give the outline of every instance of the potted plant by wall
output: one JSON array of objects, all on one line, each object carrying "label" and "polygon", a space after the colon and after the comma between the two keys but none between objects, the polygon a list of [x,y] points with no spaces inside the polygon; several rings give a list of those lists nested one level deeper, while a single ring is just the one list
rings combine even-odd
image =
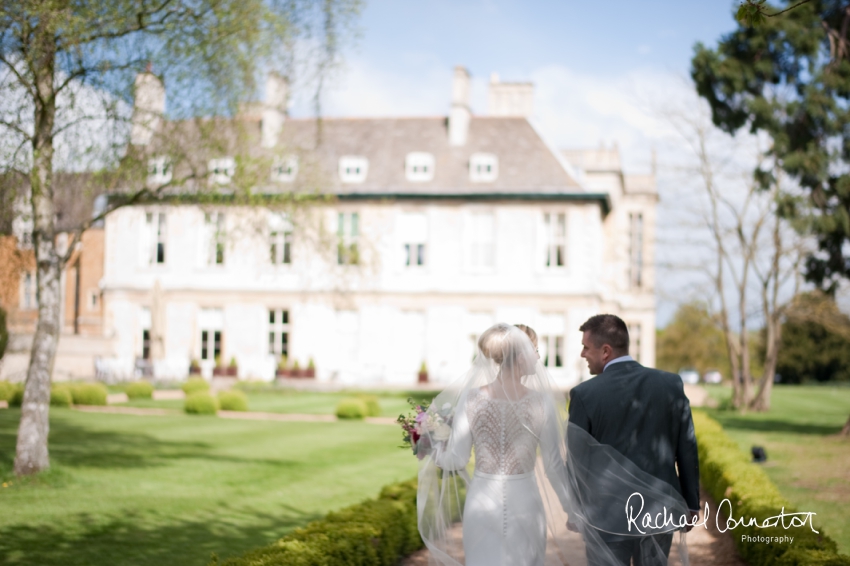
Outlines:
[{"label": "potted plant by wall", "polygon": [[227,376],[227,370],[224,366],[220,355],[215,357],[215,366],[213,369],[213,377]]},{"label": "potted plant by wall", "polygon": [[418,375],[418,383],[428,383],[428,375],[427,366],[425,361],[423,361],[420,368]]},{"label": "potted plant by wall", "polygon": [[238,377],[238,368],[237,361],[235,357],[231,357],[229,365],[225,374],[230,377]]},{"label": "potted plant by wall", "polygon": [[309,378],[315,378],[315,364],[313,358],[311,357],[308,362],[308,366],[306,370],[304,370],[304,377]]},{"label": "potted plant by wall", "polygon": [[192,359],[190,363],[189,370],[189,375],[201,375],[201,367],[199,361],[196,359]]},{"label": "potted plant by wall", "polygon": [[287,359],[286,355],[281,355],[276,368],[275,373],[275,378],[285,377],[289,377],[291,373],[287,366]]},{"label": "potted plant by wall", "polygon": [[303,377],[303,374],[301,369],[300,368],[299,363],[296,359],[292,364],[291,375],[292,377],[297,378]]}]

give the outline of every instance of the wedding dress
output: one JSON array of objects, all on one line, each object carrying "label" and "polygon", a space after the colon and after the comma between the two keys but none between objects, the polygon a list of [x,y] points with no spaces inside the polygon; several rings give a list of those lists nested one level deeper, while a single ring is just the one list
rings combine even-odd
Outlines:
[{"label": "wedding dress", "polygon": [[[430,563],[445,566],[540,566],[554,564],[575,566],[620,565],[606,541],[635,537],[650,548],[656,543],[649,535],[674,531],[675,527],[645,528],[639,534],[626,519],[628,497],[635,492],[642,494],[646,511],[657,513],[665,508],[675,515],[688,509],[670,486],[663,487],[610,447],[597,444],[584,430],[570,427],[567,435],[565,396],[554,385],[527,335],[512,325],[496,324],[480,336],[479,351],[470,371],[439,394],[430,405],[424,433],[417,442],[417,455],[421,457],[417,501],[419,531],[429,551]],[[672,547],[670,564],[688,564],[682,540]],[[647,561],[646,566],[668,566],[665,552],[654,552],[660,558]],[[454,536],[452,526],[461,523],[462,540]],[[566,437],[576,454],[568,454]],[[568,517],[575,532],[566,530]]]}]

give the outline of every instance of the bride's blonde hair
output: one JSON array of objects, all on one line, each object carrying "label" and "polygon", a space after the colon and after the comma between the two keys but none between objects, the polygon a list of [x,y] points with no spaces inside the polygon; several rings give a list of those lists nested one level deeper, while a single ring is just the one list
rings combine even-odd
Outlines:
[{"label": "bride's blonde hair", "polygon": [[515,324],[515,326],[521,330],[529,337],[533,344],[537,347],[538,343],[538,336],[535,330],[531,327],[527,325],[523,324]]}]

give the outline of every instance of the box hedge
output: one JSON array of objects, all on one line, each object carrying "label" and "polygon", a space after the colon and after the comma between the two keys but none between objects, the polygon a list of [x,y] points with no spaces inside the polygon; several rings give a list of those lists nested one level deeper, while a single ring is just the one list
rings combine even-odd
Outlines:
[{"label": "box hedge", "polygon": [[128,384],[125,388],[125,392],[129,400],[130,399],[151,399],[154,389],[153,385],[146,381],[138,381]]},{"label": "box hedge", "polygon": [[361,394],[356,397],[363,401],[366,406],[366,416],[372,417],[381,416],[381,409],[379,401],[377,396],[368,394]]},{"label": "box hedge", "polygon": [[184,401],[184,410],[187,414],[204,415],[216,415],[218,410],[218,403],[215,397],[208,393],[203,391],[199,391],[187,395]]},{"label": "box hedge", "polygon": [[218,394],[218,399],[221,410],[234,411],[248,411],[248,403],[246,394],[241,391],[235,390],[230,391],[223,391]]},{"label": "box hedge", "polygon": [[72,394],[73,404],[78,405],[86,405],[103,406],[107,405],[107,400],[108,390],[102,383],[80,383],[67,386]]},{"label": "box hedge", "polygon": [[0,381],[0,401],[5,401],[10,402],[15,393],[19,386],[16,384],[11,383],[7,381]]},{"label": "box hedge", "polygon": [[[701,484],[718,504],[724,499],[731,501],[732,515],[735,520],[755,518],[761,525],[766,518],[778,516],[784,510],[786,514],[796,511],[794,506],[782,496],[777,488],[762,469],[750,461],[749,455],[742,451],[735,442],[728,437],[720,424],[700,411],[693,411],[699,451]],[[784,529],[780,526],[763,528],[741,525],[730,531],[742,557],[750,566],[850,566],[850,557],[838,554],[835,542],[816,526],[820,533],[816,533],[807,525],[797,528]],[[743,542],[742,535],[769,537],[794,536],[793,544]]]},{"label": "box hedge", "polygon": [[226,561],[224,566],[394,566],[402,558],[423,547],[417,526],[416,495],[416,480],[386,486],[377,499],[364,502],[327,515],[324,519],[311,523],[270,545]]},{"label": "box hedge", "polygon": [[72,393],[68,387],[63,385],[53,385],[51,388],[50,405],[54,407],[69,407],[72,405],[73,401]]},{"label": "box hedge", "polygon": [[193,393],[198,392],[205,392],[209,391],[210,387],[209,383],[205,379],[200,377],[188,379],[181,387],[183,391],[187,396]]},{"label": "box hedge", "polygon": [[362,399],[356,398],[345,398],[340,401],[337,406],[335,412],[336,416],[340,419],[362,419],[368,416],[368,408],[366,404]]}]

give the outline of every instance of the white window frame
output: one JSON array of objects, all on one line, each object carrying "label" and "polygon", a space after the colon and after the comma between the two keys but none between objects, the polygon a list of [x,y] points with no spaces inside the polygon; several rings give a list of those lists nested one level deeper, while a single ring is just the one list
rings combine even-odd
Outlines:
[{"label": "white window frame", "polygon": [[643,213],[639,211],[629,212],[629,287],[633,289],[638,289],[643,288],[644,284],[643,278],[644,262],[644,222]]},{"label": "white window frame", "polygon": [[229,185],[234,177],[236,168],[234,157],[222,157],[224,158],[211,159],[208,164],[208,172],[211,183],[219,185]]},{"label": "white window frame", "polygon": [[147,181],[148,185],[154,187],[164,185],[170,183],[172,179],[172,165],[170,159],[164,156],[160,156],[148,159],[148,172]]},{"label": "white window frame", "polygon": [[362,156],[342,156],[339,160],[338,171],[340,179],[343,183],[352,184],[360,184],[364,182],[368,175],[369,162],[367,158]]},{"label": "white window frame", "polygon": [[289,308],[268,308],[268,343],[267,347],[269,355],[272,355],[278,358],[282,355],[290,356],[291,352],[291,317]]},{"label": "white window frame", "polygon": [[298,172],[298,158],[294,155],[288,155],[276,159],[272,165],[271,176],[272,182],[287,183],[295,182]]},{"label": "white window frame", "polygon": [[290,220],[286,214],[276,213],[271,213],[269,217],[269,258],[272,265],[290,265],[292,262],[292,252],[293,228]]},{"label": "white window frame", "polygon": [[337,265],[357,265],[360,261],[360,249],[359,245],[360,227],[360,216],[358,211],[339,211],[337,217]]},{"label": "white window frame", "polygon": [[[468,268],[474,271],[489,271],[495,268],[496,260],[496,216],[493,211],[485,210],[473,210],[468,212],[465,220],[469,224],[466,228],[467,239],[465,243],[467,260],[466,264]],[[489,217],[489,230],[486,225],[488,221],[484,219]],[[489,235],[484,234],[489,231]]]},{"label": "white window frame", "polygon": [[[224,362],[223,313],[221,309],[211,308],[204,308],[199,312],[198,327],[199,346],[198,351],[198,359],[205,363],[210,367],[214,364],[216,355],[220,356],[222,363]],[[216,354],[216,341],[218,344],[218,354]]]},{"label": "white window frame", "polygon": [[143,240],[146,248],[144,252],[147,256],[147,265],[151,266],[160,265],[165,265],[168,257],[167,252],[167,216],[166,212],[153,210],[145,213],[144,237]]},{"label": "white window frame", "polygon": [[204,219],[205,241],[205,259],[208,266],[224,265],[226,261],[226,215],[222,212],[214,211],[205,213]]},{"label": "white window frame", "polygon": [[427,182],[433,180],[435,173],[435,159],[433,154],[425,152],[409,152],[405,159],[405,169],[406,179],[411,182]]},{"label": "white window frame", "polygon": [[474,153],[470,156],[469,163],[469,178],[472,183],[484,183],[493,182],[498,178],[499,170],[499,165],[498,158],[495,154],[487,153]]},{"label": "white window frame", "polygon": [[565,343],[563,335],[554,333],[550,334],[543,334],[538,337],[538,350],[541,364],[549,368],[563,368],[565,365]]},{"label": "white window frame", "polygon": [[544,266],[548,269],[555,269],[567,267],[567,242],[568,216],[566,211],[548,211],[543,213],[544,262]]},{"label": "white window frame", "polygon": [[427,265],[428,218],[425,212],[402,212],[397,219],[397,228],[402,245],[403,258],[402,263],[407,268],[418,268]]}]

